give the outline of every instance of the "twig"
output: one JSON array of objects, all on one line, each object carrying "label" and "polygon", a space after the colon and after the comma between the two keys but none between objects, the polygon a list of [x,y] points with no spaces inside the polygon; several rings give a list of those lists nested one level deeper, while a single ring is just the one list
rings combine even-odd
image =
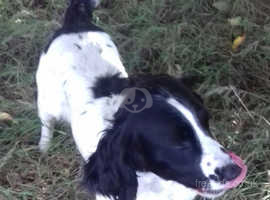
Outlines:
[{"label": "twig", "polygon": [[238,99],[241,104],[247,112],[250,117],[254,120],[254,117],[253,116],[247,107],[244,103],[241,98],[238,94],[235,88],[236,87],[231,86],[230,87],[234,94]]}]

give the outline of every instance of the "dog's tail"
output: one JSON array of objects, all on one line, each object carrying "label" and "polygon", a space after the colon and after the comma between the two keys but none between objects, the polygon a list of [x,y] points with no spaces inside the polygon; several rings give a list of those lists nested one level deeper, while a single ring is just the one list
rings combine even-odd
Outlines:
[{"label": "dog's tail", "polygon": [[64,27],[69,28],[75,28],[73,29],[84,28],[85,26],[89,26],[89,23],[92,19],[92,14],[94,9],[99,5],[101,0],[69,0],[69,6],[66,11],[64,22]]}]

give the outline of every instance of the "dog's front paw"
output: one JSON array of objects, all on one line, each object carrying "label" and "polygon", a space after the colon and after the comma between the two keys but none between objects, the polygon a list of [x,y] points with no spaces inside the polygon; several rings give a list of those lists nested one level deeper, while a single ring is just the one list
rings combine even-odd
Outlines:
[{"label": "dog's front paw", "polygon": [[50,144],[49,140],[44,139],[46,138],[41,138],[39,142],[39,149],[42,154],[46,154],[48,151]]}]

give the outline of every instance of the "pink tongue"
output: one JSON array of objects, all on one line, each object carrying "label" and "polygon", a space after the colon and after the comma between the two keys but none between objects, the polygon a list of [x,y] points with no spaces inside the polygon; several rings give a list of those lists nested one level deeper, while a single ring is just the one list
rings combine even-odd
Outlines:
[{"label": "pink tongue", "polygon": [[227,183],[226,188],[228,189],[233,188],[237,186],[243,181],[246,176],[247,171],[247,167],[243,162],[240,157],[239,157],[235,154],[231,152],[229,152],[229,154],[231,158],[234,162],[235,164],[239,166],[242,170],[239,176],[233,180]]}]

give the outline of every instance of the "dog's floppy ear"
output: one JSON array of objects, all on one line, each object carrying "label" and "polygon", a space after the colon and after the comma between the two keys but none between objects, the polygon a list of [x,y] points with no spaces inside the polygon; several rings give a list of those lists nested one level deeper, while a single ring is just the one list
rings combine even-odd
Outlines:
[{"label": "dog's floppy ear", "polygon": [[178,77],[179,82],[189,88],[193,88],[196,84],[201,82],[201,77],[194,75],[184,74],[184,75],[179,78]]},{"label": "dog's floppy ear", "polygon": [[[187,74],[179,78],[178,79],[178,80],[180,83],[181,84],[188,88],[193,89],[195,85],[201,82],[202,82],[202,78],[198,76],[194,75],[189,75]],[[198,94],[196,92],[192,92],[195,97],[203,104],[204,103],[202,97]]]},{"label": "dog's floppy ear", "polygon": [[87,163],[84,168],[84,178],[83,182],[89,191],[93,193],[97,193],[111,198],[115,200],[135,200],[138,186],[136,171],[128,163],[129,158],[128,151],[128,144],[122,139],[121,134],[121,127],[116,130],[112,129],[108,131],[99,143],[96,151],[89,159]]}]

